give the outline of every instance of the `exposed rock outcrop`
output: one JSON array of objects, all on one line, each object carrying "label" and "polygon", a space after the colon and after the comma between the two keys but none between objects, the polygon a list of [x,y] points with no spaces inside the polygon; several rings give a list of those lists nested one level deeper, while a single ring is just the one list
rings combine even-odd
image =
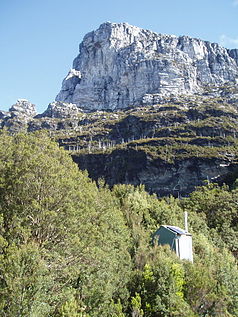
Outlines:
[{"label": "exposed rock outcrop", "polygon": [[17,104],[12,105],[8,112],[10,112],[12,116],[23,116],[26,118],[34,118],[32,117],[36,116],[36,109],[34,104],[25,99],[18,99],[16,103]]},{"label": "exposed rock outcrop", "polygon": [[153,94],[157,95],[154,101],[159,101],[166,96],[197,93],[203,90],[204,85],[211,84],[220,85],[226,82],[236,81],[238,77],[237,50],[228,50],[216,44],[184,36],[179,37],[159,34],[123,23],[108,23],[101,24],[99,29],[86,35],[79,48],[79,55],[75,58],[72,69],[63,82],[62,88],[55,100],[76,104],[79,107],[88,110],[113,109],[121,109],[132,106],[153,101]]},{"label": "exposed rock outcrop", "polygon": [[222,183],[229,173],[235,170],[235,166],[230,161],[219,158],[201,158],[195,156],[188,159],[177,160],[172,163],[167,162],[158,158],[154,160],[143,151],[137,151],[133,149],[116,150],[109,154],[87,154],[79,156],[73,154],[73,160],[78,164],[81,169],[86,169],[92,179],[97,180],[103,177],[110,186],[118,183],[125,184],[131,184],[136,185],[144,184],[147,191],[151,193],[155,193],[159,196],[165,196],[169,195],[180,196],[185,196],[192,192],[196,186],[200,186],[205,185],[206,181]]},{"label": "exposed rock outcrop", "polygon": [[37,116],[37,118],[49,117],[52,118],[73,118],[76,116],[77,118],[77,116],[80,111],[80,109],[74,104],[67,103],[61,102],[53,102],[49,104],[47,110],[43,113]]},{"label": "exposed rock outcrop", "polygon": [[6,128],[11,132],[15,132],[26,129],[29,122],[35,117],[37,112],[36,111],[35,105],[25,99],[18,99],[16,103],[12,105],[8,112],[6,111],[0,111],[0,126],[1,128],[5,127]]},{"label": "exposed rock outcrop", "polygon": [[86,35],[80,46],[80,53],[74,61],[72,68],[63,82],[62,89],[58,95],[55,102],[51,103],[43,114],[37,115],[33,104],[21,98],[8,112],[0,110],[0,128],[6,127],[12,134],[21,130],[30,132],[43,129],[49,130],[52,137],[58,141],[60,146],[69,151],[76,163],[83,169],[87,169],[90,177],[97,181],[102,176],[110,186],[119,183],[144,184],[147,190],[161,196],[166,195],[185,196],[207,180],[211,181],[233,183],[227,178],[234,180],[237,176],[238,150],[238,50],[228,50],[216,44],[184,36],[180,37],[158,34],[122,23],[104,23],[97,30]]},{"label": "exposed rock outcrop", "polygon": [[0,120],[2,120],[3,118],[3,120],[8,118],[9,116],[9,112],[5,111],[1,111],[0,109]]},{"label": "exposed rock outcrop", "polygon": [[228,49],[228,53],[234,60],[235,58],[235,60],[238,66],[238,49],[230,49],[229,51]]}]

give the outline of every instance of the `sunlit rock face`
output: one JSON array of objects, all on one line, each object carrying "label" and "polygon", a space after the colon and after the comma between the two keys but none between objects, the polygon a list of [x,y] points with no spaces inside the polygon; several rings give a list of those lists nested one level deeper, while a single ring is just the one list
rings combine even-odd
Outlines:
[{"label": "sunlit rock face", "polygon": [[50,118],[62,118],[60,119],[68,118],[72,118],[77,117],[77,116],[80,111],[80,109],[75,105],[70,103],[58,102],[53,102],[49,104],[45,112],[37,116],[39,118],[49,117]]},{"label": "sunlit rock face", "polygon": [[13,116],[23,116],[29,119],[34,117],[36,114],[36,109],[35,105],[30,102],[26,99],[18,99],[16,103],[10,107],[9,111],[12,117]]},{"label": "sunlit rock face", "polygon": [[36,109],[35,105],[30,102],[26,99],[18,99],[17,102],[10,107],[9,111],[0,111],[0,129],[5,128],[9,130],[9,131],[13,133],[18,132],[21,130],[26,130],[27,128],[28,123],[36,116]]},{"label": "sunlit rock face", "polygon": [[190,94],[202,92],[204,86],[209,84],[220,85],[226,82],[238,80],[238,50],[228,50],[216,44],[184,36],[178,37],[171,35],[159,34],[124,23],[112,23],[108,22],[101,25],[97,30],[87,34],[80,45],[79,52],[73,63],[73,67],[63,82],[61,90],[55,100],[75,104],[79,107],[88,110],[111,109],[121,109],[145,103],[147,99],[155,94],[157,99],[173,95]]}]

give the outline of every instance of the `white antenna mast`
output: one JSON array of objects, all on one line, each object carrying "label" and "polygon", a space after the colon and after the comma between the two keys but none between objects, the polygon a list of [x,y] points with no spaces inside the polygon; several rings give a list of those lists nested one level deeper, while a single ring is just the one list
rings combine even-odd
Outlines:
[{"label": "white antenna mast", "polygon": [[188,214],[186,210],[184,213],[184,219],[185,231],[188,232]]}]

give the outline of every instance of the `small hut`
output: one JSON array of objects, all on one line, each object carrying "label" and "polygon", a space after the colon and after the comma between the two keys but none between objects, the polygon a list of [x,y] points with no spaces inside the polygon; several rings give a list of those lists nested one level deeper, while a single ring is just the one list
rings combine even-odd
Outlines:
[{"label": "small hut", "polygon": [[192,235],[186,231],[178,227],[174,226],[166,225],[162,225],[154,234],[154,240],[158,241],[158,245],[163,245],[168,244],[172,250],[176,252],[177,256],[181,259],[185,259],[190,261],[193,262],[192,241]]}]

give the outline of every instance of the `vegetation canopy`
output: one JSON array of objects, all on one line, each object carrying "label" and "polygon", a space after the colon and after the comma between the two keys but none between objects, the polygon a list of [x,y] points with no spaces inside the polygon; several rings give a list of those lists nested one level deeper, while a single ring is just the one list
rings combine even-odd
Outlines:
[{"label": "vegetation canopy", "polygon": [[[143,186],[135,187],[131,185],[116,185],[110,190],[101,179],[97,185],[72,162],[71,156],[49,138],[46,133],[18,134],[11,136],[4,132],[0,133],[0,316],[5,317],[25,316],[34,317],[55,317],[144,316],[148,317],[193,316],[238,316],[238,281],[237,258],[238,243],[237,236],[238,226],[237,213],[238,193],[235,181],[231,189],[211,184],[199,188],[187,198],[180,201],[172,197],[160,199],[153,195],[146,193]],[[194,263],[182,261],[166,246],[152,245],[151,236],[161,224],[169,224],[183,227],[183,211],[189,211],[189,231],[193,234],[194,254]]]}]

